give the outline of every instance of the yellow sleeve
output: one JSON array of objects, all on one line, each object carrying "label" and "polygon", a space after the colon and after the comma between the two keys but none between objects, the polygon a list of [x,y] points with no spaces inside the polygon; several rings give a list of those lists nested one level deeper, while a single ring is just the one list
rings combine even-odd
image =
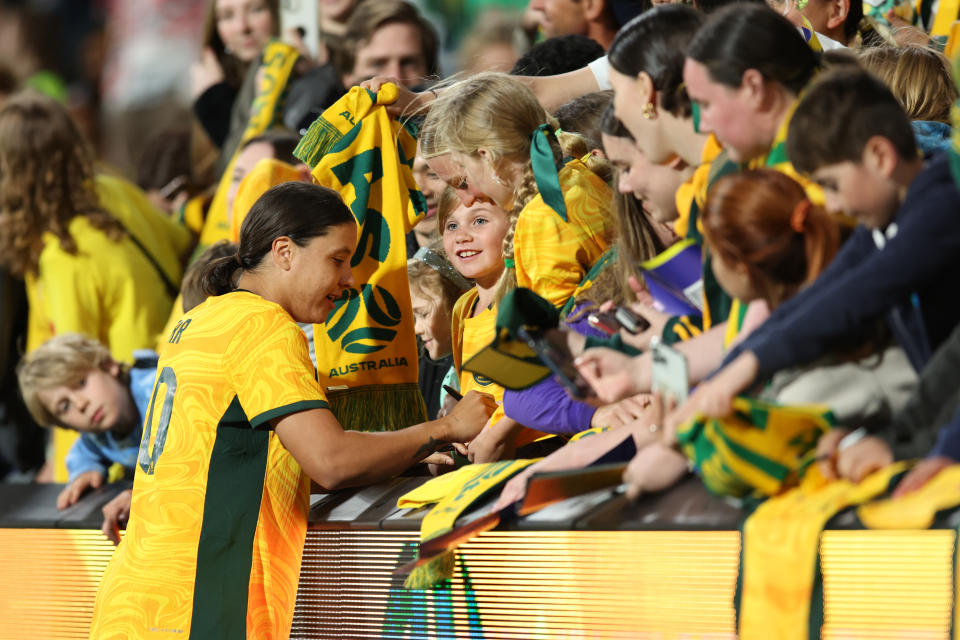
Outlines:
[{"label": "yellow sleeve", "polygon": [[562,219],[538,198],[525,207],[517,220],[514,238],[515,266],[518,286],[528,288],[558,307],[562,307],[578,287],[587,270],[580,261],[580,238],[573,226]]},{"label": "yellow sleeve", "polygon": [[233,337],[224,357],[229,380],[252,426],[258,427],[272,419],[299,411],[316,408],[329,408],[326,399],[316,380],[313,364],[309,357],[306,338],[300,328],[289,318],[276,311],[270,310],[251,317]]}]

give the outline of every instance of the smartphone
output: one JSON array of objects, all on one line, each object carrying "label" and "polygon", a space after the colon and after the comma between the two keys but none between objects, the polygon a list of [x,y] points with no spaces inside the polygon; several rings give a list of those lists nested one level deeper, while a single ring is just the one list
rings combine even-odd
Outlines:
[{"label": "smartphone", "polygon": [[587,381],[582,378],[573,364],[574,359],[568,348],[563,332],[554,329],[547,331],[529,331],[521,326],[518,330],[518,337],[526,342],[529,347],[535,351],[540,359],[550,370],[558,382],[575,398],[583,399],[596,395]]},{"label": "smartphone", "polygon": [[689,386],[688,363],[685,355],[672,347],[662,342],[656,335],[651,341],[650,349],[652,354],[652,391],[661,393],[665,399],[671,396],[678,405],[686,401],[689,394]]},{"label": "smartphone", "polygon": [[318,54],[320,42],[318,3],[314,0],[281,0],[280,5],[280,17],[281,27],[284,34],[291,29],[299,29],[303,40],[314,59]]},{"label": "smartphone", "polygon": [[614,312],[615,318],[625,330],[632,334],[637,334],[647,330],[651,325],[646,319],[625,306],[617,306]]},{"label": "smartphone", "polygon": [[587,320],[589,325],[609,335],[613,335],[617,333],[621,327],[621,323],[618,321],[613,312],[598,312],[589,313]]}]

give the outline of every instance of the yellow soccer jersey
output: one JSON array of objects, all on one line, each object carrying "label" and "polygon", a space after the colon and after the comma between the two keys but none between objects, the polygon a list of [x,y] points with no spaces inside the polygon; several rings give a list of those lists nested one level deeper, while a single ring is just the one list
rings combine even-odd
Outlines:
[{"label": "yellow soccer jersey", "polygon": [[158,366],[157,381],[146,417],[135,479],[131,515],[126,535],[105,572],[95,606],[90,638],[288,638],[291,625],[309,505],[309,478],[271,430],[270,420],[301,410],[328,407],[315,378],[304,335],[286,311],[252,293],[239,291],[211,298],[188,313],[172,332]]},{"label": "yellow soccer jersey", "polygon": [[609,247],[612,231],[611,203],[612,193],[608,185],[579,160],[571,160],[560,170],[559,177],[567,213],[567,221],[545,203],[539,194],[524,207],[517,220],[514,238],[515,267],[518,286],[530,289],[559,308],[565,305],[592,266],[598,261]]},{"label": "yellow soccer jersey", "polygon": [[[498,405],[489,422],[491,426],[505,416],[502,405],[504,392],[504,388],[484,376],[462,369],[462,363],[467,361],[492,342],[495,336],[497,311],[495,306],[485,309],[475,316],[471,317],[477,303],[478,291],[474,288],[459,298],[452,313],[453,321],[452,344],[455,363],[459,374],[460,392],[464,394],[471,390],[475,390],[493,395]],[[532,429],[524,428],[517,437],[515,444],[520,447],[548,434]]]}]

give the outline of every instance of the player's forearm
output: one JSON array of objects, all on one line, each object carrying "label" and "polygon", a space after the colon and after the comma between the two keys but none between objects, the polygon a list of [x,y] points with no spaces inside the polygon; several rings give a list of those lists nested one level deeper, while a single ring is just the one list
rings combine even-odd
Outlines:
[{"label": "player's forearm", "polygon": [[329,490],[369,484],[395,476],[434,452],[440,447],[450,442],[449,433],[446,423],[450,416],[391,432],[368,432],[344,431],[325,452],[318,451],[312,469],[305,469],[318,484]]}]

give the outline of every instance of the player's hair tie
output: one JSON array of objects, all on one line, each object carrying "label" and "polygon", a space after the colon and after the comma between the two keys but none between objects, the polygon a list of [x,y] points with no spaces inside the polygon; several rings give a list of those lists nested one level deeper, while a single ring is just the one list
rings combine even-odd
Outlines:
[{"label": "player's hair tie", "polygon": [[809,211],[812,206],[812,202],[809,199],[805,198],[795,206],[790,218],[790,225],[793,230],[798,233],[803,233],[805,224]]}]

